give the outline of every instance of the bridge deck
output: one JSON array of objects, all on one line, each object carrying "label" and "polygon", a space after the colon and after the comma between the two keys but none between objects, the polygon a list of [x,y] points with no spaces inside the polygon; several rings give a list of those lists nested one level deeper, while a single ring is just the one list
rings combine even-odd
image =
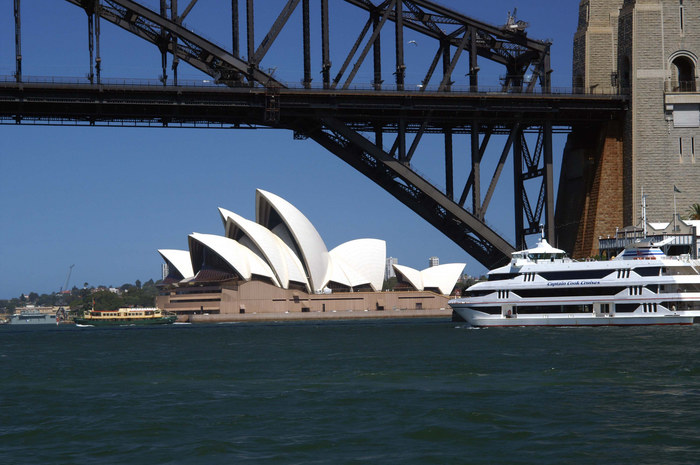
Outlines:
[{"label": "bridge deck", "polygon": [[313,118],[332,116],[360,128],[382,125],[385,131],[396,125],[398,114],[405,118],[408,131],[415,131],[424,123],[427,131],[468,127],[475,118],[482,124],[491,124],[497,129],[503,129],[515,122],[538,124],[550,120],[555,128],[566,128],[581,122],[606,121],[620,117],[627,108],[628,98],[622,95],[547,94],[485,92],[455,92],[303,89],[248,87],[225,87],[157,86],[122,84],[31,83],[0,82],[0,119],[16,121],[20,119],[51,124],[67,120],[95,124],[121,123],[136,124],[167,124],[191,126],[275,126],[288,127],[300,118]]}]

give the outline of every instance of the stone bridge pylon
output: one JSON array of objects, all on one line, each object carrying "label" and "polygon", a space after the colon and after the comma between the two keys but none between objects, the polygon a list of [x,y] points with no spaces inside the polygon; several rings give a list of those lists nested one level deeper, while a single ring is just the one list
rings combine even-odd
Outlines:
[{"label": "stone bridge pylon", "polygon": [[569,137],[563,159],[556,215],[558,242],[560,247],[573,251],[574,256],[583,257],[597,254],[599,236],[613,235],[616,228],[640,224],[642,196],[646,197],[648,221],[668,222],[673,219],[674,186],[679,215],[687,210],[689,205],[700,202],[700,96],[698,90],[698,63],[700,50],[700,0],[581,0],[578,27],[574,38],[573,85],[579,92],[621,93],[629,95],[629,109],[622,123],[576,125]]}]

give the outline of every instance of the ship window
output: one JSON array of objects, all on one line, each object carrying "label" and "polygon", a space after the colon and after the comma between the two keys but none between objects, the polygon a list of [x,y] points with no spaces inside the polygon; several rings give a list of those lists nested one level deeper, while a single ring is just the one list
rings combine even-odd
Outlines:
[{"label": "ship window", "polygon": [[677,293],[696,292],[700,292],[700,284],[694,283],[685,283],[681,284],[674,284],[662,286],[662,293]]},{"label": "ship window", "polygon": [[547,314],[570,313],[592,313],[592,305],[588,304],[582,305],[555,305],[533,306],[518,306],[518,314]]},{"label": "ship window", "polygon": [[697,306],[697,301],[671,301],[669,302],[662,302],[661,305],[665,307],[670,311],[687,310],[691,310],[695,309],[694,306]]},{"label": "ship window", "polygon": [[638,275],[643,276],[659,276],[661,269],[661,267],[637,267],[639,268],[634,268],[634,270]]},{"label": "ship window", "polygon": [[472,290],[470,291],[466,291],[465,296],[470,297],[479,297],[484,296],[490,294],[495,291],[491,290]]},{"label": "ship window", "polygon": [[630,269],[626,269],[622,270],[617,270],[617,278],[620,279],[625,278],[629,278],[630,276]]},{"label": "ship window", "polygon": [[643,312],[648,313],[652,313],[657,312],[657,304],[655,303],[644,303],[643,306]]},{"label": "ship window", "polygon": [[487,306],[485,307],[473,307],[474,309],[475,310],[489,314],[500,314],[501,312],[501,307],[499,306]]},{"label": "ship window", "polygon": [[628,294],[631,295],[641,295],[642,293],[643,286],[633,286],[629,288],[628,289]]},{"label": "ship window", "polygon": [[613,270],[579,270],[577,271],[562,271],[544,272],[540,272],[539,275],[548,280],[560,280],[583,279],[600,279],[610,274]]},{"label": "ship window", "polygon": [[518,309],[519,314],[541,314],[562,313],[562,305],[553,305],[551,306],[519,306]]},{"label": "ship window", "polygon": [[695,275],[699,273],[691,266],[675,266],[673,267],[669,267],[665,270],[667,270],[667,275]]},{"label": "ship window", "polygon": [[616,304],[615,309],[617,313],[629,313],[633,312],[639,307],[639,303],[619,303],[621,304]]},{"label": "ship window", "polygon": [[492,281],[501,280],[511,279],[516,277],[519,276],[519,273],[499,273],[495,274],[489,274],[488,277],[488,281]]},{"label": "ship window", "polygon": [[524,298],[547,297],[558,297],[581,296],[606,295],[615,295],[624,289],[624,287],[577,287],[579,288],[556,287],[552,288],[527,289],[514,289],[513,292],[519,296]]}]

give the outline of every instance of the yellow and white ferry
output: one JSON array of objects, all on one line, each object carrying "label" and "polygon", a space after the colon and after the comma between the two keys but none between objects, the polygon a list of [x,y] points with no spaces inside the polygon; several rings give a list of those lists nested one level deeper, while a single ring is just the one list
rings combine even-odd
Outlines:
[{"label": "yellow and white ferry", "polygon": [[92,310],[88,312],[82,317],[75,318],[75,323],[79,325],[94,326],[144,325],[165,324],[170,324],[174,323],[177,317],[176,315],[158,308],[152,307],[142,307],[138,308],[120,308],[117,310]]}]

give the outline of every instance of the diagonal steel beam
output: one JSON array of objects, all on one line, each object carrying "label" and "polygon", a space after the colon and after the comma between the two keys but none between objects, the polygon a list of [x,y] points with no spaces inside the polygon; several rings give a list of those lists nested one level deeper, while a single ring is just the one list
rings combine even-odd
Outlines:
[{"label": "diagonal steel beam", "polygon": [[364,152],[371,155],[376,163],[380,164],[393,176],[399,178],[409,185],[414,186],[429,199],[455,219],[462,223],[478,237],[490,244],[504,257],[509,257],[515,250],[508,242],[488,227],[485,223],[456,204],[437,188],[433,186],[408,167],[379,148],[370,141],[348,127],[342,121],[328,117],[321,120],[322,124],[341,135]]},{"label": "diagonal steel beam", "polygon": [[278,16],[276,20],[263,40],[252,58],[248,59],[256,65],[260,63],[274,41],[299,3],[299,0],[289,0]]},{"label": "diagonal steel beam", "polygon": [[443,51],[445,46],[443,42],[441,42],[435,55],[424,78],[421,82],[421,91],[425,91],[433,75],[441,56],[443,55]]},{"label": "diagonal steel beam", "polygon": [[332,89],[335,89],[353,58],[358,48],[368,31],[372,23],[372,19],[370,17],[366,22],[363,28],[340,69],[335,77],[331,86]]},{"label": "diagonal steel beam", "polygon": [[457,47],[457,48],[444,75],[441,83],[438,89],[439,92],[444,90],[446,86],[450,84],[452,74],[462,52],[469,38],[469,34],[465,32]]},{"label": "diagonal steel beam", "polygon": [[[431,27],[437,23],[474,27],[483,35],[487,35],[495,40],[501,40],[515,44],[521,49],[534,51],[537,55],[549,53],[549,43],[529,38],[524,34],[516,32],[511,32],[495,26],[474,19],[442,6],[434,2],[426,0],[412,0],[408,2],[415,8],[420,8],[423,13],[419,16],[413,11],[408,14],[404,14],[404,24],[408,27],[421,33],[439,40],[446,38],[446,33],[439,27]],[[349,3],[369,11],[375,8],[372,3],[362,0],[344,0]],[[491,53],[488,48],[481,47],[478,54]],[[500,61],[505,64],[509,61],[505,56],[501,56]],[[458,41],[451,37],[452,45],[457,45]],[[396,21],[395,17],[389,19]]]},{"label": "diagonal steel beam", "polygon": [[519,130],[519,123],[515,123],[509,134],[508,138],[499,159],[497,167],[495,171],[488,189],[483,201],[481,209],[484,216],[486,212],[497,183],[504,166],[507,157],[509,153],[516,135]]},{"label": "diagonal steel beam", "polygon": [[433,204],[428,196],[424,195],[414,186],[407,184],[389,172],[369,154],[350,142],[338,133],[325,131],[320,128],[316,128],[305,131],[307,135],[329,151],[343,160],[358,171],[362,173],[442,232],[477,260],[489,268],[507,263],[507,256],[482,239],[476,236],[460,221],[452,216],[444,209],[437,205]]},{"label": "diagonal steel beam", "polygon": [[[103,0],[99,13],[101,17],[134,34],[158,46],[160,39],[160,28],[178,37],[183,43],[181,47],[175,49],[172,41],[168,45],[168,50],[201,71],[216,77],[217,73],[222,75],[229,71],[236,71],[250,76],[253,81],[263,85],[286,87],[268,74],[256,69],[251,70],[249,63],[232,55],[227,51],[178,24],[161,16],[157,13],[131,0]],[[77,6],[81,6],[81,0],[64,0]]]},{"label": "diagonal steel beam", "polygon": [[383,26],[387,20],[392,7],[394,7],[396,0],[392,0],[390,7],[383,14],[379,22],[374,29],[372,34],[362,51],[345,82],[342,88],[343,90],[347,89],[357,73],[370,49],[373,46],[379,35]]},{"label": "diagonal steel beam", "polygon": [[196,4],[199,0],[191,0],[189,4],[188,5],[179,16],[179,18],[182,22],[185,18]]},{"label": "diagonal steel beam", "polygon": [[[468,177],[467,181],[460,197],[459,204],[461,206],[463,206],[465,202],[469,192],[474,186],[474,172],[472,168]],[[478,152],[479,162],[482,159],[491,136],[493,132],[493,127],[489,126],[481,142],[481,145]]]}]

